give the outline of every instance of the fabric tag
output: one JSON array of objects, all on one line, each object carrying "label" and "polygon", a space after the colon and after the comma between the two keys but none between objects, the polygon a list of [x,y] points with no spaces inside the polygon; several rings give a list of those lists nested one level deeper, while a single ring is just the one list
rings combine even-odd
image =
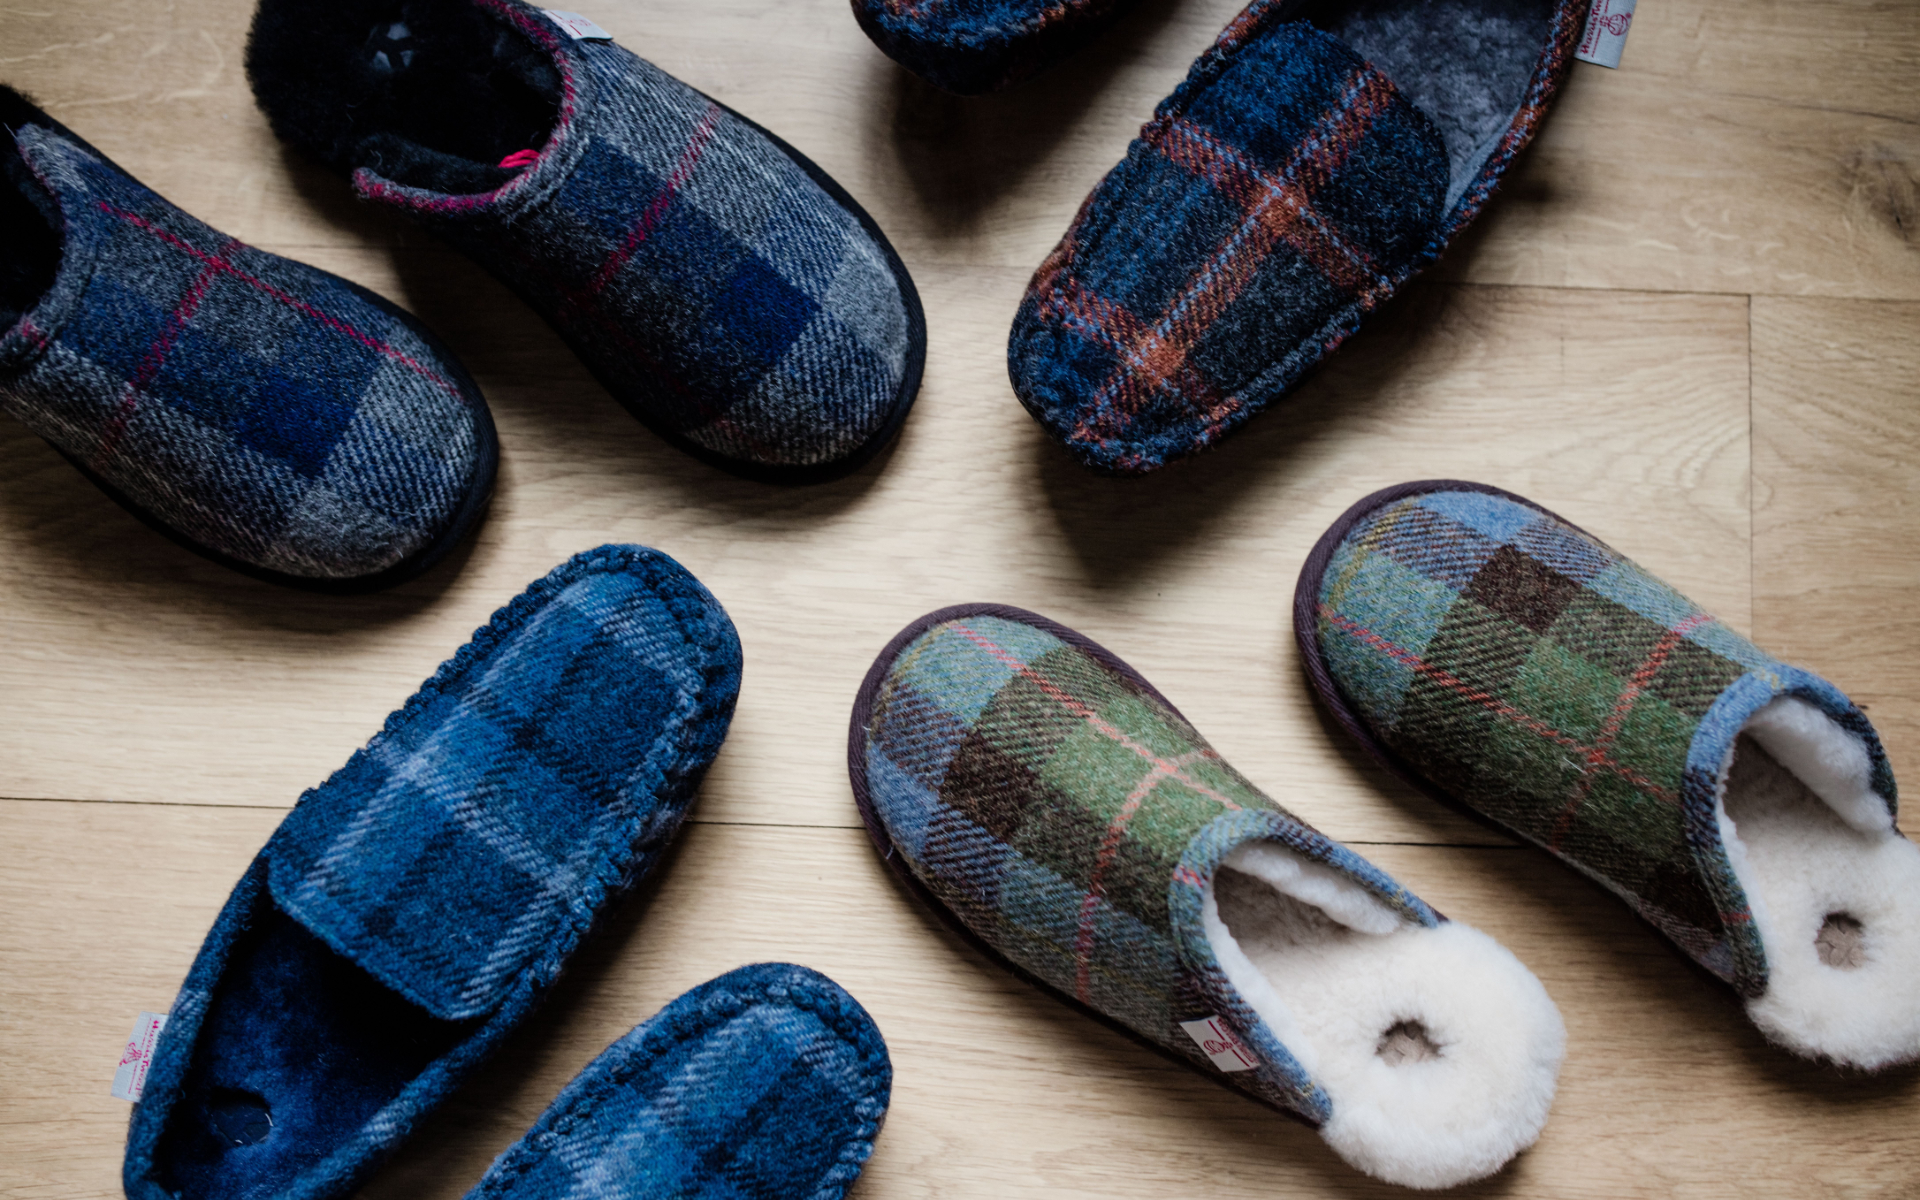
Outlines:
[{"label": "fabric tag", "polygon": [[141,1098],[159,1035],[168,1021],[166,1015],[142,1012],[131,1033],[113,1078],[112,1095],[116,1098],[136,1102]]},{"label": "fabric tag", "polygon": [[587,18],[579,14],[561,10],[542,9],[545,15],[575,40],[612,41],[614,36]]},{"label": "fabric tag", "polygon": [[1218,1069],[1230,1073],[1256,1069],[1261,1062],[1218,1016],[1200,1020],[1180,1022],[1181,1027],[1206,1054]]},{"label": "fabric tag", "polygon": [[1576,48],[1575,58],[1608,68],[1618,68],[1636,5],[1637,0],[1593,0],[1585,30]]}]

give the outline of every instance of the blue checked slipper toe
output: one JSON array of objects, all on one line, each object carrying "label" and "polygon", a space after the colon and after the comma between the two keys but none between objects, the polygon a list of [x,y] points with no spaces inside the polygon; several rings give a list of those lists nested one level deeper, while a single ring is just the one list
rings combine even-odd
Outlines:
[{"label": "blue checked slipper toe", "polygon": [[1126,6],[1127,0],[851,0],[854,14],[863,31],[885,54],[935,86],[959,95],[974,95],[1006,88],[1040,71],[1081,48],[1105,30]]},{"label": "blue checked slipper toe", "polygon": [[1368,0],[1358,4],[1256,0],[1230,24],[1092,193],[1030,284],[1012,327],[1008,353],[1013,388],[1032,415],[1081,462],[1101,471],[1141,474],[1210,445],[1283,396],[1476,215],[1542,120],[1570,58],[1588,6],[1584,0]]},{"label": "blue checked slipper toe", "polygon": [[0,406],[50,444],[119,504],[152,528],[211,560],[278,583],[320,591],[367,591],[403,581],[435,563],[478,523],[492,491],[498,450],[488,406],[459,363],[419,322],[374,294],[335,276],[246,246],[190,217],[135,180],[15,91],[0,85]]},{"label": "blue checked slipper toe", "polygon": [[549,322],[611,394],[657,434],[700,459],[751,478],[807,483],[846,473],[872,457],[899,430],[918,390],[925,345],[924,319],[908,273],[875,223],[836,182],[778,138],[638,57],[574,14],[552,14],[515,0],[260,0],[246,62],[256,96],[280,136],[350,176],[361,197],[414,217],[489,270]]},{"label": "blue checked slipper toe", "polygon": [[1749,1016],[1769,1038],[1799,1053],[1869,1070],[1920,1057],[1920,850],[1897,830],[1895,781],[1878,737],[1863,712],[1830,683],[1775,659],[1590,534],[1520,497],[1481,484],[1424,480],[1363,498],[1324,535],[1304,566],[1295,598],[1295,629],[1313,688],[1338,720],[1383,764],[1429,794],[1544,848],[1605,886],[1744,999]]},{"label": "blue checked slipper toe", "polygon": [[848,761],[856,800],[873,842],[909,888],[990,953],[1139,1038],[1313,1126],[1348,1163],[1383,1180],[1416,1187],[1443,1187],[1490,1175],[1537,1139],[1548,1115],[1566,1039],[1560,1015],[1538,980],[1509,952],[1478,930],[1447,920],[1378,868],[1289,814],[1226,764],[1170,703],[1116,656],[1073,631],[1014,607],[969,604],[925,615],[895,637],[868,673],[853,712]]},{"label": "blue checked slipper toe", "polygon": [[728,729],[742,662],[735,630],[717,601],[670,557],[638,546],[607,546],[575,556],[502,608],[333,776],[301,797],[231,894],[176,997],[131,1123],[123,1177],[128,1200],[319,1200],[349,1191],[533,1010],[603,911],[658,863]]},{"label": "blue checked slipper toe", "polygon": [[805,967],[771,963],[741,967],[684,994],[603,1052],[566,1088],[525,1136],[499,1158],[466,1200],[840,1200],[863,1169],[888,1108],[892,1071],[884,1040],[865,1009],[833,981]]}]

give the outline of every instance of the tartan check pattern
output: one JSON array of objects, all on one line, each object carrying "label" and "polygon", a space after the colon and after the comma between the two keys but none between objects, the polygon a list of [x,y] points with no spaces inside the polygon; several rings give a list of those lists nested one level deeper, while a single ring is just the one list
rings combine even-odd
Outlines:
[{"label": "tartan check pattern", "polygon": [[1044,69],[1089,43],[1117,17],[1129,0],[851,0],[858,24],[885,54],[937,87],[963,96],[1001,90]]},{"label": "tartan check pattern", "polygon": [[1385,502],[1363,501],[1312,589],[1318,649],[1337,694],[1328,701],[1351,714],[1397,765],[1441,795],[1533,841],[1607,886],[1702,964],[1750,995],[1765,989],[1765,963],[1742,890],[1732,873],[1715,816],[1715,787],[1744,719],[1778,694],[1799,694],[1866,739],[1875,756],[1878,786],[1892,800],[1892,776],[1865,717],[1828,683],[1778,662],[1616,551],[1532,504],[1493,489],[1444,484],[1410,485]]},{"label": "tartan check pattern", "polygon": [[563,90],[558,127],[534,163],[494,192],[458,197],[396,184],[362,167],[353,178],[363,196],[407,210],[492,271],[548,320],[615,397],[655,429],[727,459],[763,466],[816,466],[846,457],[879,435],[904,402],[913,351],[910,303],[883,247],[856,216],[760,129],[611,41],[574,41],[520,0],[473,0],[550,52],[561,72]]},{"label": "tartan check pattern", "polygon": [[568,1085],[525,1137],[501,1156],[470,1194],[473,1200],[841,1200],[870,1156],[890,1098],[891,1066],[883,1038],[864,1009],[840,987],[815,971],[785,963],[744,966],[689,991],[608,1048]]},{"label": "tartan check pattern", "polygon": [[1143,679],[1079,635],[1018,609],[975,606],[933,614],[905,633],[897,653],[876,663],[871,706],[856,735],[856,752],[864,763],[866,803],[913,877],[971,933],[1029,974],[1153,1042],[1213,1071],[1179,1023],[1222,1014],[1263,1059],[1262,1068],[1227,1077],[1236,1085],[1317,1122],[1331,1112],[1324,1094],[1226,981],[1201,928],[1202,898],[1220,862],[1237,846],[1254,839],[1274,840],[1348,875],[1412,922],[1434,924],[1434,912],[1374,866],[1293,817],[1234,770]]},{"label": "tartan check pattern", "polygon": [[1123,160],[1098,184],[1030,284],[1010,332],[1009,371],[1019,399],[1046,430],[1089,467],[1110,472],[1140,474],[1211,445],[1286,393],[1472,218],[1541,118],[1565,65],[1577,4],[1561,4],[1538,72],[1504,137],[1457,202],[1447,205],[1450,163],[1441,135],[1383,74],[1337,38],[1289,15],[1291,0],[1256,0],[1237,17],[1142,129]]},{"label": "tartan check pattern", "polygon": [[641,547],[609,546],[575,556],[503,609],[335,775],[303,796],[266,849],[275,903],[342,955],[437,1017],[453,1021],[488,1013],[528,974],[551,976],[607,901],[646,871],[691,804],[697,784],[725,734],[740,681],[740,648],[733,627],[716,600],[668,556]]},{"label": "tartan check pattern", "polygon": [[244,245],[193,219],[58,128],[28,124],[15,135],[21,155],[61,206],[65,228],[60,271],[51,290],[0,342],[0,406],[148,515],[196,546],[264,570],[312,580],[341,580],[376,574],[423,551],[452,529],[470,494],[487,486],[493,432],[484,401],[460,368],[415,321],[335,276]]}]

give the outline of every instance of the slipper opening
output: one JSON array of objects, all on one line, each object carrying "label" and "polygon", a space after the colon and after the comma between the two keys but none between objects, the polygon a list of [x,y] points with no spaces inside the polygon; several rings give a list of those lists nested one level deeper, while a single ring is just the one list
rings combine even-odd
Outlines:
[{"label": "slipper opening", "polygon": [[1547,1117],[1565,1047],[1565,1029],[1542,984],[1509,952],[1480,931],[1448,921],[1427,927],[1404,919],[1347,877],[1272,843],[1255,842],[1233,851],[1217,874],[1204,901],[1203,920],[1209,941],[1233,986],[1332,1099],[1333,1114],[1321,1133],[1341,1157],[1377,1178],[1416,1188],[1445,1187],[1491,1175],[1537,1139]]},{"label": "slipper opening", "polygon": [[233,945],[228,972],[212,996],[183,1085],[154,1152],[155,1174],[162,1187],[181,1200],[223,1200],[287,1194],[325,1158],[367,1134],[367,1123],[435,1062],[468,1038],[477,1021],[444,1021],[431,1016],[340,956],[272,904],[262,888],[252,920]]},{"label": "slipper opening", "polygon": [[1721,775],[1718,817],[1730,864],[1748,899],[1767,964],[1767,991],[1747,1004],[1751,1018],[1768,1036],[1798,1052],[1869,1070],[1920,1057],[1920,933],[1920,848],[1896,831],[1888,804],[1871,787],[1871,767],[1864,743],[1805,700],[1785,695],[1772,701],[1745,723]]},{"label": "slipper opening", "polygon": [[558,122],[562,79],[549,52],[472,0],[262,0],[254,22],[246,59],[256,97],[279,135],[345,172],[365,168],[400,185],[457,195],[491,192],[525,169],[548,141]]},{"label": "slipper opening", "polygon": [[1434,123],[1444,143],[1451,167],[1445,209],[1450,212],[1493,156],[1521,108],[1551,34],[1556,0],[1311,0],[1299,16],[1343,41],[1385,73],[1405,97]]},{"label": "slipper opening", "polygon": [[44,122],[44,116],[20,94],[0,85],[0,124],[7,131],[0,145],[0,334],[9,331],[31,310],[54,284],[61,254],[63,222],[55,199],[35,178],[11,136],[21,126]]}]

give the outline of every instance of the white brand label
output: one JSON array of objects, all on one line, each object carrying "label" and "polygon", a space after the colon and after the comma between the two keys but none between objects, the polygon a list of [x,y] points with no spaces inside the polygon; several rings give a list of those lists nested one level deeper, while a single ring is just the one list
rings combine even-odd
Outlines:
[{"label": "white brand label", "polygon": [[1593,0],[1585,30],[1576,48],[1575,58],[1609,68],[1618,68],[1636,5],[1636,0]]},{"label": "white brand label", "polygon": [[546,9],[542,12],[575,40],[596,40],[613,41],[613,35],[582,15],[566,11]]},{"label": "white brand label", "polygon": [[1218,1069],[1230,1073],[1256,1069],[1261,1062],[1254,1054],[1233,1032],[1221,1018],[1216,1016],[1200,1020],[1181,1022],[1181,1027],[1206,1054]]},{"label": "white brand label", "polygon": [[166,1015],[142,1012],[129,1037],[113,1078],[112,1095],[117,1098],[137,1102],[142,1095],[159,1035],[167,1022]]}]

